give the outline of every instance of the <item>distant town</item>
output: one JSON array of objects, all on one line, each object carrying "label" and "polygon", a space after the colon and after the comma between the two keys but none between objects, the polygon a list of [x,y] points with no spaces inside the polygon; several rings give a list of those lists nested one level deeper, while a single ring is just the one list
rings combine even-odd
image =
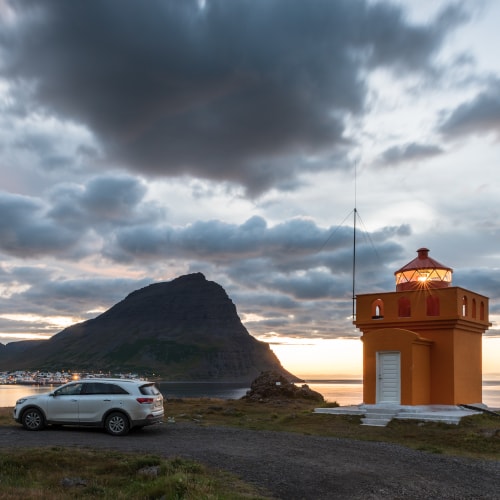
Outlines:
[{"label": "distant town", "polygon": [[139,379],[140,375],[133,373],[105,373],[101,372],[95,373],[81,373],[66,371],[58,371],[54,372],[42,371],[30,371],[19,370],[15,371],[0,372],[0,385],[8,385],[12,384],[25,385],[59,385],[64,384],[72,380],[78,380],[82,378],[103,378],[108,377],[132,379]]}]

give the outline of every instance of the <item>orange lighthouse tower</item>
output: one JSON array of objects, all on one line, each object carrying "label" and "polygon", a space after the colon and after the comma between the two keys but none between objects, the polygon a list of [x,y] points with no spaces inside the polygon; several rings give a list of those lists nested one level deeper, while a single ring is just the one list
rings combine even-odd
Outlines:
[{"label": "orange lighthouse tower", "polygon": [[436,405],[482,404],[482,335],[490,325],[488,318],[488,298],[477,293],[452,285],[452,269],[429,257],[428,248],[420,248],[416,258],[395,272],[396,292],[364,294],[356,296],[356,319],[353,323],[362,331],[363,351],[363,398],[365,404]]}]

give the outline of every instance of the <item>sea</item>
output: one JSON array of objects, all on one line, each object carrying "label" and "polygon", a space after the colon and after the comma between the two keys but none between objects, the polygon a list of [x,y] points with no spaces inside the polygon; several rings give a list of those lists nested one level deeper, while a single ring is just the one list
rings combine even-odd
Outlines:
[{"label": "sea", "polygon": [[[247,393],[249,386],[233,383],[193,382],[160,382],[156,384],[168,402],[168,399],[191,398],[239,399]],[[341,406],[354,405],[362,403],[362,381],[358,379],[335,379],[309,380],[305,379],[305,383],[313,390],[321,393],[327,402],[336,402]],[[57,386],[13,385],[0,385],[0,407],[13,407],[17,399],[24,396],[40,393],[48,392]],[[483,380],[483,403],[493,409],[500,409],[500,378],[493,380]]]}]

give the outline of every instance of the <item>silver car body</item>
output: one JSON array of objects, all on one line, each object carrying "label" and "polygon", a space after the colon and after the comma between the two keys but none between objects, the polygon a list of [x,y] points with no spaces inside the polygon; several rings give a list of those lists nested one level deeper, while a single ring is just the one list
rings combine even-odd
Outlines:
[{"label": "silver car body", "polygon": [[128,379],[93,378],[74,381],[68,383],[50,392],[21,398],[16,403],[13,415],[14,419],[29,430],[39,430],[48,424],[92,426],[104,427],[110,434],[119,435],[126,434],[130,428],[141,427],[161,422],[164,414],[163,397],[160,392],[152,382],[142,380]]}]

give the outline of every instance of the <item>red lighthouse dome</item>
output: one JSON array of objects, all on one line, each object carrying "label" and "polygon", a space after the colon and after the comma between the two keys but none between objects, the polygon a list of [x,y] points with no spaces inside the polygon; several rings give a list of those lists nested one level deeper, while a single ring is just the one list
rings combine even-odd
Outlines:
[{"label": "red lighthouse dome", "polygon": [[396,291],[415,290],[425,288],[445,288],[451,286],[453,270],[428,256],[429,249],[425,248],[421,248],[417,250],[418,256],[413,260],[394,273],[396,280]]}]

